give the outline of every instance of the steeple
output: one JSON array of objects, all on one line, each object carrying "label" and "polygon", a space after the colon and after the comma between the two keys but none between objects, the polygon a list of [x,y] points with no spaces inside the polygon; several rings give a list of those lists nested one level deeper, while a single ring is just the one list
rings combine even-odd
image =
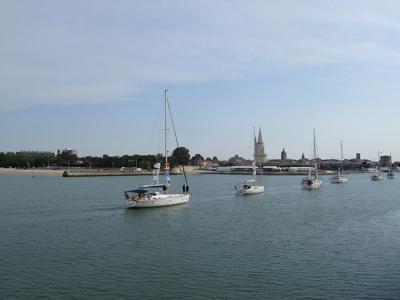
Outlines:
[{"label": "steeple", "polygon": [[258,138],[257,140],[254,136],[255,142],[255,147],[254,158],[256,165],[260,166],[265,162],[267,157],[265,153],[264,145],[261,130],[261,126],[259,129]]},{"label": "steeple", "polygon": [[257,143],[262,144],[263,144],[262,133],[261,132],[261,128],[260,126],[258,135],[258,139]]}]

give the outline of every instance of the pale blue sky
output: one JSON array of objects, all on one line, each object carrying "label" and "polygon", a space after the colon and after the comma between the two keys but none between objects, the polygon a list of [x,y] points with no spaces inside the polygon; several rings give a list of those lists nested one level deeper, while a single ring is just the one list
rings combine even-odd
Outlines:
[{"label": "pale blue sky", "polygon": [[76,148],[81,155],[156,153],[162,151],[162,112],[163,90],[168,89],[180,141],[190,152],[227,159],[235,154],[251,158],[253,125],[262,127],[269,158],[278,158],[283,147],[287,149],[289,157],[299,158],[303,152],[308,156],[312,151],[312,127],[316,128],[320,156],[324,158],[340,157],[340,139],[343,139],[345,157],[354,157],[357,151],[365,158],[376,159],[378,150],[387,153],[392,152],[394,159],[400,160],[400,143],[398,139],[400,100],[400,2],[393,1],[140,1],[1,1],[0,8],[0,151],[37,150],[54,150],[64,147]]}]

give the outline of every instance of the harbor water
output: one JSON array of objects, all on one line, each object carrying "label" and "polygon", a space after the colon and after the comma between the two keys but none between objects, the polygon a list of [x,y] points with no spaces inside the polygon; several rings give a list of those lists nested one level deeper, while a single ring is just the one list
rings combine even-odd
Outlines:
[{"label": "harbor water", "polygon": [[[151,177],[94,177],[82,178],[36,177],[16,175],[0,175],[0,299],[242,299],[246,297],[253,299],[400,299],[400,174],[397,179],[372,182],[367,174],[351,174],[347,184],[329,184],[329,177],[323,177],[322,189],[311,191],[301,190],[301,176],[266,176],[258,178],[265,186],[265,194],[246,196],[235,196],[233,186],[247,176],[211,175],[189,175],[192,195],[188,204],[170,207],[135,210],[125,209],[123,205],[123,191],[151,181]],[[175,175],[174,181],[182,180]]]}]

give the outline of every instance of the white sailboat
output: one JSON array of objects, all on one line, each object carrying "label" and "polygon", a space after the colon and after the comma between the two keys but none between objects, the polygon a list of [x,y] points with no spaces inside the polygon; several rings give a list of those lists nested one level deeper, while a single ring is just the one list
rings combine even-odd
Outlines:
[{"label": "white sailboat", "polygon": [[[256,142],[255,131],[254,133],[254,161],[252,165],[253,177],[252,179],[249,179],[244,182],[238,184],[234,186],[236,193],[240,195],[247,195],[263,193],[264,191],[264,186],[262,185],[256,185],[256,178],[257,174],[256,159],[257,156],[256,151]],[[262,173],[262,166],[260,166],[260,169]]]},{"label": "white sailboat", "polygon": [[256,169],[255,162],[253,162],[253,179],[249,179],[242,183],[240,183],[234,186],[235,189],[237,194],[244,195],[256,194],[263,193],[264,191],[264,186],[258,185],[255,184],[256,180]]},{"label": "white sailboat", "polygon": [[[190,193],[185,171],[183,166],[183,172],[186,184],[182,188],[182,193],[171,193],[170,180],[167,145],[167,108],[171,116],[171,113],[167,96],[167,90],[164,91],[164,126],[165,124],[164,147],[165,161],[164,165],[165,177],[165,182],[161,185],[159,181],[159,176],[161,165],[159,162],[154,165],[153,178],[153,184],[141,186],[137,189],[133,190],[124,191],[125,199],[125,204],[127,208],[141,208],[158,207],[175,205],[187,203],[189,201]],[[172,120],[172,125],[176,138],[175,128]],[[176,139],[178,148],[178,142]]]},{"label": "white sailboat", "polygon": [[[337,174],[333,175],[331,178],[331,183],[344,183],[348,182],[348,178],[344,175],[341,173],[341,169],[340,166],[339,166]],[[343,145],[341,140],[341,164],[343,167]]]},{"label": "white sailboat", "polygon": [[318,172],[317,155],[316,147],[315,128],[314,130],[313,139],[314,155],[313,159],[314,159],[314,171],[313,175],[311,170],[310,169],[308,176],[302,179],[302,180],[301,184],[303,189],[311,190],[320,188],[322,182],[323,181],[319,180]]},{"label": "white sailboat", "polygon": [[[383,180],[383,178],[380,168],[376,167],[375,168],[375,172],[372,176],[371,174],[371,180],[374,181],[378,181]],[[380,153],[378,150],[378,161],[379,163],[379,159]]]}]

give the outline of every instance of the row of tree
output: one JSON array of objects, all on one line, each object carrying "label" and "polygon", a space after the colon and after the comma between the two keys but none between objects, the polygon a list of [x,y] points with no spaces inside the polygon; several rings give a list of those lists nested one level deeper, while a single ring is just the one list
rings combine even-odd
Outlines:
[{"label": "row of tree", "polygon": [[[35,167],[62,167],[75,166],[91,168],[122,168],[120,167],[151,169],[155,163],[164,161],[165,157],[161,154],[151,155],[134,155],[112,156],[104,155],[100,157],[87,156],[78,158],[76,155],[64,153],[59,154],[53,157],[27,156],[21,156],[14,153],[0,153],[0,167],[26,168]],[[182,165],[187,165],[190,160],[189,150],[184,147],[179,147],[174,150],[172,154],[168,159],[171,165],[171,166]]]}]

